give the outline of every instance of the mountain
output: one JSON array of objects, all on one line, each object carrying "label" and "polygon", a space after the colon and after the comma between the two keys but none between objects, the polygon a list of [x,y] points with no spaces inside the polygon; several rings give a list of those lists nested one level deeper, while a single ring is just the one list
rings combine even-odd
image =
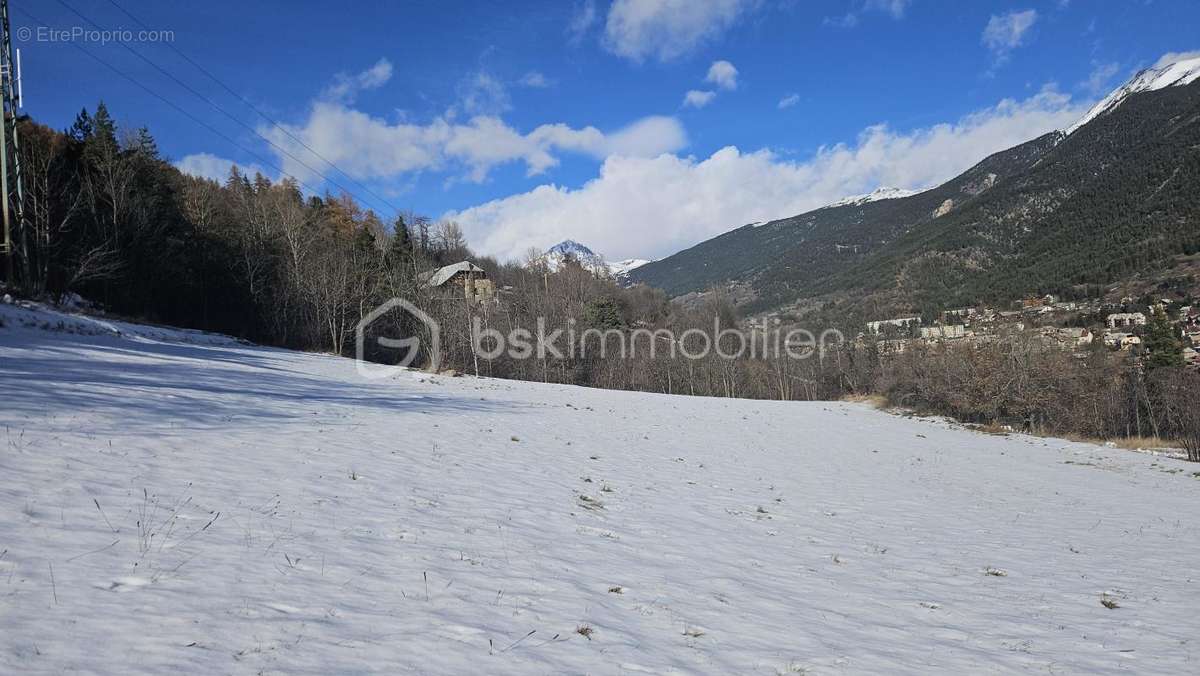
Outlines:
[{"label": "mountain", "polygon": [[848,264],[862,260],[871,252],[879,251],[916,224],[934,217],[934,213],[949,211],[990,189],[999,181],[1030,167],[1061,138],[1061,134],[1050,134],[988,158],[955,179],[933,189],[901,198],[864,201],[856,198],[799,215],[762,224],[747,225],[630,272],[630,281],[654,285],[675,296],[734,281],[752,284],[758,297],[787,300],[796,297],[806,286],[836,273]]},{"label": "mountain", "polygon": [[610,273],[615,277],[622,277],[626,275],[636,268],[638,268],[651,262],[650,260],[642,259],[625,259],[620,261],[608,263],[607,266]]},{"label": "mountain", "polygon": [[602,256],[581,243],[568,239],[553,246],[535,260],[543,264],[552,271],[557,270],[566,260],[573,260],[586,269],[596,273],[606,274],[620,280],[625,278],[629,272],[650,262],[643,259],[627,259],[616,262],[609,262]]},{"label": "mountain", "polygon": [[569,239],[561,242],[551,247],[535,261],[543,264],[552,271],[557,270],[566,260],[573,260],[585,268],[594,272],[608,270],[608,265],[604,258],[581,243]]},{"label": "mountain", "polygon": [[920,191],[907,190],[898,188],[880,187],[870,193],[854,196],[847,197],[827,205],[824,208],[843,206],[860,206],[869,202],[881,200],[902,198],[916,194]]},{"label": "mountain", "polygon": [[742,227],[630,272],[630,281],[650,284],[676,297],[716,286],[736,285],[746,311],[755,312],[805,304],[837,302],[870,308],[872,312],[921,310],[1016,298],[1032,293],[1095,294],[1098,286],[1170,267],[1178,256],[1200,252],[1200,119],[1200,63],[1183,61],[1140,72],[1065,132],[1054,132],[990,156],[951,181],[920,193],[885,199],[850,198],[820,209],[764,224]]},{"label": "mountain", "polygon": [[1182,60],[1141,71],[1128,82],[1115,90],[1103,99],[1078,121],[1064,132],[1069,135],[1100,115],[1113,110],[1131,95],[1139,92],[1152,91],[1171,86],[1187,85],[1200,78],[1200,56]]}]

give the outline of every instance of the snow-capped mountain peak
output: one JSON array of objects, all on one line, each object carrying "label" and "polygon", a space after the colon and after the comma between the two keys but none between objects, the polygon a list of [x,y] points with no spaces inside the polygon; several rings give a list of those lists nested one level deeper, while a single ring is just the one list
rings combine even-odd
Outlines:
[{"label": "snow-capped mountain peak", "polygon": [[585,269],[595,273],[607,274],[619,279],[635,268],[651,261],[641,259],[626,259],[621,261],[610,263],[602,256],[583,244],[573,240],[568,239],[551,247],[536,260],[552,272],[558,270],[567,259],[573,260],[581,265]]},{"label": "snow-capped mountain peak", "polygon": [[570,239],[567,239],[555,245],[548,249],[547,253],[556,253],[562,255],[570,255],[580,257],[592,257],[598,255],[585,245]]},{"label": "snow-capped mountain peak", "polygon": [[594,272],[607,270],[607,264],[603,257],[581,243],[569,239],[561,242],[551,247],[536,260],[552,271],[559,269],[566,260],[570,259],[575,261],[586,269]]},{"label": "snow-capped mountain peak", "polygon": [[1116,108],[1131,94],[1162,89],[1167,87],[1188,85],[1200,78],[1200,56],[1194,55],[1188,58],[1173,61],[1163,64],[1161,60],[1156,66],[1140,71],[1127,82],[1112,92],[1094,106],[1079,120],[1064,132],[1069,135],[1092,120]]},{"label": "snow-capped mountain peak", "polygon": [[881,200],[902,198],[917,194],[918,191],[909,190],[891,187],[880,187],[869,193],[846,197],[829,204],[825,208],[829,208],[843,206],[858,206],[871,202]]}]

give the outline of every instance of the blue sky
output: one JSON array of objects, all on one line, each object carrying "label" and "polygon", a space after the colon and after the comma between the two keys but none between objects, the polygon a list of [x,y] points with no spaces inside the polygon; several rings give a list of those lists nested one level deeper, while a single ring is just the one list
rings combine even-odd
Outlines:
[{"label": "blue sky", "polygon": [[[276,177],[284,170],[317,189],[335,188],[120,46],[79,38],[51,41],[45,29],[93,28],[69,8],[105,28],[141,29],[114,1],[149,28],[173,31],[173,45],[289,130],[285,135],[162,43],[134,41],[127,44],[380,212],[396,207],[461,221],[476,248],[508,258],[571,236],[614,258],[661,256],[745,223],[789,215],[883,185],[917,189],[952,176],[988,154],[1066,124],[1137,69],[1154,65],[1165,54],[1200,50],[1200,21],[1195,2],[956,2],[925,0],[802,2],[795,0],[635,0],[560,2],[347,2],[331,10],[327,3],[261,1],[186,3],[127,0],[13,0],[13,28],[22,52],[26,112],[57,129],[67,127],[78,110],[103,98],[124,125],[149,125],[165,155],[191,172],[222,174],[230,160]],[[92,60],[80,46],[237,141],[238,148]],[[294,142],[298,137],[353,178],[346,178]]]}]

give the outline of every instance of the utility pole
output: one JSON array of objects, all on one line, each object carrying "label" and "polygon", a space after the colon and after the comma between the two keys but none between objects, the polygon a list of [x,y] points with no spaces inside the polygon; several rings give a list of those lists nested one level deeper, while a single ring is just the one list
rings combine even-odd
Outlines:
[{"label": "utility pole", "polygon": [[3,223],[3,239],[0,243],[0,252],[5,256],[5,281],[11,290],[16,287],[14,257],[14,223],[24,234],[23,193],[17,123],[18,109],[20,105],[19,54],[14,64],[8,6],[8,0],[0,0],[0,90],[3,118],[0,128],[0,176],[4,197],[1,208]]}]

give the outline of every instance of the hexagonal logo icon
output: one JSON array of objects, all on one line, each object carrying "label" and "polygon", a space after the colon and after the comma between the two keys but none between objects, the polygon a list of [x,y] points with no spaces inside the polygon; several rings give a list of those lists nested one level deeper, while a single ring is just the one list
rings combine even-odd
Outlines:
[{"label": "hexagonal logo icon", "polygon": [[392,313],[403,313],[415,318],[426,330],[429,342],[426,349],[429,369],[436,372],[440,364],[440,326],[433,318],[406,299],[394,297],[380,305],[362,318],[355,326],[355,353],[356,369],[362,377],[370,379],[381,379],[395,374],[397,367],[403,368],[411,365],[421,353],[422,339],[420,335],[400,338],[385,336],[380,336],[373,338],[379,346],[388,350],[405,350],[403,357],[396,364],[387,365],[366,361],[368,329],[379,320]]}]

